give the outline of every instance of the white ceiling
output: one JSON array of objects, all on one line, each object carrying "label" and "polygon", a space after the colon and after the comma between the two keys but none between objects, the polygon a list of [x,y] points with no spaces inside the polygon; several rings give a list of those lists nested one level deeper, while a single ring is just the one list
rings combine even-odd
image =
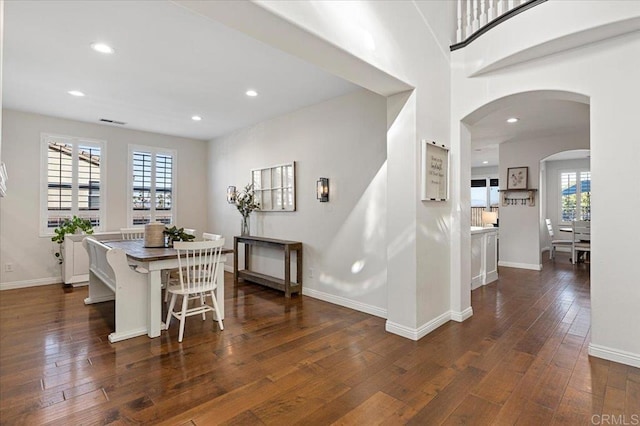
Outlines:
[{"label": "white ceiling", "polygon": [[[589,135],[589,105],[579,102],[563,100],[541,100],[533,97],[529,100],[523,95],[518,103],[493,112],[484,117],[471,127],[472,149],[471,155],[472,167],[489,167],[498,165],[498,145],[504,142],[519,141],[525,143],[534,139],[557,135],[565,135],[576,133]],[[505,121],[512,116],[520,119],[517,123],[510,124]],[[576,153],[577,157],[570,154],[564,159],[579,158],[584,158],[584,155]],[[487,160],[487,164],[482,163]]]},{"label": "white ceiling", "polygon": [[[310,64],[166,1],[5,1],[4,32],[3,107],[95,123],[102,118],[125,122],[127,128],[207,140],[294,110],[356,90],[357,86],[340,79]],[[115,55],[104,55],[89,49],[92,42],[104,42],[115,48]],[[81,90],[87,96],[79,98],[68,95],[69,90]],[[260,95],[252,99],[244,94],[249,89],[255,89]],[[202,115],[202,122],[191,121],[193,115]]]}]

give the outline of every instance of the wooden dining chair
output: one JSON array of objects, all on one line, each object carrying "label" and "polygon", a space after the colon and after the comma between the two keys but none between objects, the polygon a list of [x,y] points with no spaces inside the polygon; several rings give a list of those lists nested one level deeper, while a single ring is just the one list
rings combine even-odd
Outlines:
[{"label": "wooden dining chair", "polygon": [[[216,298],[216,290],[218,286],[218,277],[222,275],[218,269],[223,267],[220,261],[221,253],[225,240],[220,239],[211,241],[189,242],[175,242],[174,247],[178,253],[178,269],[179,279],[177,283],[170,282],[166,290],[171,296],[166,322],[166,328],[168,330],[172,316],[180,321],[178,341],[182,343],[186,317],[201,314],[205,321],[207,312],[213,312],[213,320],[218,322],[220,329],[224,328]],[[182,296],[182,309],[177,312],[173,311],[178,295]],[[188,308],[188,302],[193,299],[200,300],[200,305],[192,308]],[[211,305],[205,303],[210,295]]]},{"label": "wooden dining chair", "polygon": [[572,260],[573,264],[578,263],[579,253],[584,252],[590,252],[590,244],[591,238],[590,225],[590,221],[573,221],[573,232],[572,255]]},{"label": "wooden dining chair", "polygon": [[120,230],[121,234],[121,238],[124,240],[144,239],[145,233],[145,232],[144,228],[121,228]]},{"label": "wooden dining chair", "polygon": [[551,247],[550,248],[550,259],[553,260],[555,259],[555,252],[558,247],[565,247],[568,249],[572,249],[573,241],[568,239],[556,239],[551,220],[547,218],[545,221],[549,234]]},{"label": "wooden dining chair", "polygon": [[203,233],[203,240],[208,240],[213,241],[218,240],[222,238],[222,235],[218,234],[208,233]]}]

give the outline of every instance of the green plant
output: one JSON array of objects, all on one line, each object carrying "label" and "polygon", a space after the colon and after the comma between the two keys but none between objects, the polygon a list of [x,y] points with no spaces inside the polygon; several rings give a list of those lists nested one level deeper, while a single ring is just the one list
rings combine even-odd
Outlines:
[{"label": "green plant", "polygon": [[66,234],[74,234],[79,230],[83,231],[86,234],[93,234],[93,228],[90,220],[81,218],[74,215],[71,219],[67,218],[63,219],[59,226],[54,229],[55,234],[51,239],[51,241],[58,243],[58,248],[54,255],[58,260],[58,264],[62,264],[64,259],[63,256],[62,246]]},{"label": "green plant", "polygon": [[237,193],[236,197],[235,202],[236,207],[243,217],[246,218],[255,210],[259,210],[260,206],[255,199],[255,194],[253,184],[247,184],[244,189]]},{"label": "green plant", "polygon": [[170,227],[172,228],[165,227],[164,234],[168,236],[168,245],[171,247],[175,241],[190,241],[196,238],[195,236],[184,232],[184,228],[177,228],[176,226]]}]

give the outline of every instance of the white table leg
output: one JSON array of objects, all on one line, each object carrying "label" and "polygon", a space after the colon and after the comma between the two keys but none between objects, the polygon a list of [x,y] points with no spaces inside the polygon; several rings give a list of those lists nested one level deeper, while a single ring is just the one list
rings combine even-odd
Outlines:
[{"label": "white table leg", "polygon": [[220,310],[219,314],[221,319],[225,319],[224,297],[225,293],[224,278],[224,265],[226,261],[226,255],[221,255],[219,268],[217,268],[218,278],[217,280],[218,286],[216,290],[216,298],[219,310]]},{"label": "white table leg", "polygon": [[148,334],[149,338],[159,337],[161,333],[162,323],[161,325],[162,303],[161,272],[160,270],[151,270],[148,275],[149,285]]}]

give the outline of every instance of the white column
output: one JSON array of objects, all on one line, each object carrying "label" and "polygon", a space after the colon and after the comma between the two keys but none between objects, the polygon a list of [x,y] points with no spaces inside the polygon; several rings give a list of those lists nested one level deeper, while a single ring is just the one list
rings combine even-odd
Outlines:
[{"label": "white column", "polygon": [[472,33],[472,21],[471,14],[472,6],[471,4],[472,0],[466,0],[466,29],[464,37],[465,39],[469,37]]},{"label": "white column", "polygon": [[459,42],[458,43],[462,41],[462,0],[457,0],[457,23],[456,38],[456,42]]},{"label": "white column", "polygon": [[496,13],[496,8],[494,8],[493,4],[493,0],[489,0],[489,3],[487,13],[487,22],[491,22],[492,20],[496,18],[495,11]]},{"label": "white column", "polygon": [[[473,19],[472,28],[473,32],[477,31],[479,29],[478,10],[478,0],[473,0]],[[509,0],[512,1],[514,0]]]},{"label": "white column", "polygon": [[486,2],[489,0],[480,0],[481,11],[480,16],[480,27],[486,25],[487,21],[486,6]]}]

